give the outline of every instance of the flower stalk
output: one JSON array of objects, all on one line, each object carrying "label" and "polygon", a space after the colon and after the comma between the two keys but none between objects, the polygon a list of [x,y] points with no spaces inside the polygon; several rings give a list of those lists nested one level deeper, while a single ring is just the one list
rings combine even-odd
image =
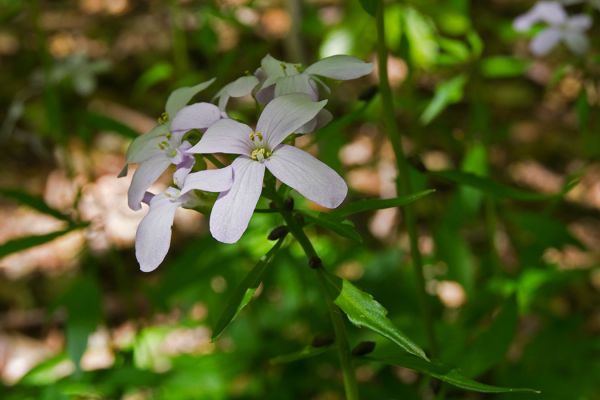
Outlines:
[{"label": "flower stalk", "polygon": [[281,198],[275,193],[274,200],[290,232],[302,247],[311,267],[315,271],[321,291],[326,300],[328,310],[335,334],[336,342],[336,346],[342,370],[345,392],[347,400],[359,400],[359,395],[358,388],[352,363],[352,357],[347,337],[343,318],[340,310],[334,303],[334,299],[326,284],[323,270],[317,252],[302,227],[295,218],[291,210],[285,207]]},{"label": "flower stalk", "polygon": [[[377,46],[379,73],[379,86],[383,108],[383,121],[395,155],[398,174],[396,184],[398,195],[406,195],[412,193],[412,187],[407,159],[402,144],[398,125],[395,119],[392,93],[389,82],[387,66],[388,52],[385,40],[384,5],[383,0],[378,0],[375,18],[377,33]],[[415,210],[412,203],[405,206],[404,213],[406,220],[406,226],[409,237],[411,255],[417,281],[417,289],[430,351],[434,356],[437,352],[437,348],[430,305],[427,296],[422,257],[418,244],[418,235]]]}]

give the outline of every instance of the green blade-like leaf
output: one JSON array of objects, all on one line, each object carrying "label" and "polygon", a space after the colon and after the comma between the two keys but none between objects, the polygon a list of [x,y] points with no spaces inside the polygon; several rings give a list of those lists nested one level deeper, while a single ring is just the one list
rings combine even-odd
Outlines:
[{"label": "green blade-like leaf", "polygon": [[315,213],[302,210],[304,211],[299,211],[304,217],[307,222],[315,224],[332,231],[344,237],[358,242],[362,242],[362,239],[360,235],[356,230],[354,224],[350,221],[336,218],[325,213]]},{"label": "green blade-like leaf", "polygon": [[40,212],[51,216],[60,220],[66,221],[73,224],[71,217],[56,209],[48,205],[42,198],[17,189],[0,189],[0,196],[12,199],[22,204],[30,207]]},{"label": "green blade-like leaf", "polygon": [[424,360],[428,359],[424,351],[403,333],[386,317],[387,311],[382,305],[375,300],[371,294],[362,291],[347,281],[326,272],[325,277],[330,289],[335,295],[334,303],[345,313],[350,321],[355,325],[359,327],[365,327],[374,331],[387,338],[398,345],[402,349]]},{"label": "green blade-like leaf", "polygon": [[533,393],[540,393],[539,391],[528,388],[518,388],[502,387],[484,384],[463,376],[458,369],[450,369],[438,364],[433,363],[416,357],[410,354],[401,354],[387,357],[368,357],[368,359],[377,362],[393,365],[397,365],[412,369],[426,374],[457,387],[471,391],[486,393],[532,392]]},{"label": "green blade-like leaf", "polygon": [[329,215],[340,218],[344,218],[350,215],[368,211],[403,206],[409,204],[436,191],[433,189],[429,189],[413,194],[386,199],[380,199],[362,200],[351,203],[341,208],[332,211]]},{"label": "green blade-like leaf", "polygon": [[236,318],[243,308],[249,303],[257,289],[267,268],[272,262],[283,242],[281,238],[259,261],[253,268],[239,285],[235,289],[232,295],[229,299],[213,331],[212,338],[214,340],[219,336],[232,320]]},{"label": "green blade-like leaf", "polygon": [[433,98],[423,113],[420,118],[422,124],[427,125],[445,109],[449,105],[459,102],[463,98],[464,87],[467,82],[467,77],[464,75],[460,75],[450,80],[442,83],[438,85]]},{"label": "green blade-like leaf", "polygon": [[0,258],[21,251],[40,245],[47,243],[76,229],[82,228],[85,225],[73,225],[63,230],[52,232],[47,234],[26,236],[8,241],[0,245]]},{"label": "green blade-like leaf", "polygon": [[489,78],[502,78],[520,76],[530,67],[530,61],[507,56],[496,56],[483,59],[481,62],[480,67],[482,75]]},{"label": "green blade-like leaf", "polygon": [[333,346],[315,347],[311,346],[307,346],[299,351],[287,354],[282,355],[275,357],[270,360],[270,364],[274,365],[279,364],[283,364],[297,361],[305,359],[314,357],[320,355],[333,348]]},{"label": "green blade-like leaf", "polygon": [[122,136],[129,139],[139,137],[139,132],[125,124],[108,116],[97,113],[91,112],[87,112],[85,115],[85,120],[89,127],[94,128],[100,130],[104,130],[113,132],[117,133]]},{"label": "green blade-like leaf", "polygon": [[197,85],[189,87],[184,87],[177,89],[171,93],[167,101],[166,105],[165,110],[169,118],[170,119],[174,118],[177,112],[186,105],[196,94],[205,89],[209,86],[214,82],[215,78],[206,81],[201,83]]},{"label": "green blade-like leaf", "polygon": [[549,200],[564,195],[569,185],[565,187],[565,190],[555,194],[545,194],[530,192],[499,183],[491,179],[484,177],[461,171],[449,170],[442,171],[430,172],[429,175],[441,178],[463,185],[469,186],[479,190],[492,196],[501,199],[506,198],[523,201],[540,201]]}]

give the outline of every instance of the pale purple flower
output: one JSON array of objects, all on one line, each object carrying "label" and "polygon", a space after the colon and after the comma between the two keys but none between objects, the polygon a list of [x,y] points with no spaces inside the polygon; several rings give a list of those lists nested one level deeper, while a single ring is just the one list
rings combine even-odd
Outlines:
[{"label": "pale purple flower", "polygon": [[[128,202],[130,209],[139,210],[144,193],[162,174],[171,164],[177,165],[175,176],[176,183],[182,181],[193,166],[194,160],[193,156],[186,152],[192,145],[183,140],[184,134],[193,129],[205,129],[223,117],[220,111],[215,105],[208,103],[197,103],[185,106],[194,95],[204,89],[214,81],[214,79],[192,87],[181,88],[173,92],[167,101],[165,114],[161,118],[161,123],[147,133],[135,139],[131,144],[127,153],[127,164],[138,163],[138,167],[134,174],[128,193]],[[126,174],[126,167],[122,174]]]},{"label": "pale purple flower", "polygon": [[214,96],[213,100],[218,100],[218,106],[221,111],[224,112],[230,97],[241,97],[246,96],[252,93],[253,89],[259,84],[259,80],[254,76],[250,75],[241,77],[234,81],[226,85]]},{"label": "pale purple flower", "polygon": [[592,19],[587,15],[581,14],[573,16],[568,16],[562,5],[556,1],[540,1],[528,12],[516,18],[513,24],[514,29],[521,32],[530,30],[537,22],[545,22],[548,26],[536,35],[530,44],[530,48],[533,54],[540,56],[547,54],[561,41],[565,43],[570,50],[577,54],[584,54],[588,47],[588,40],[584,33],[587,30],[592,26]]},{"label": "pale purple flower", "polygon": [[309,199],[325,207],[335,208],[343,201],[347,193],[346,183],[335,171],[309,154],[290,145],[282,144],[286,137],[315,117],[328,101],[314,102],[306,94],[291,94],[276,98],[266,106],[257,123],[256,130],[235,121],[224,119],[211,126],[204,134],[200,141],[189,151],[193,153],[219,153],[240,154],[232,163],[233,175],[233,184],[229,190],[220,194],[212,210],[210,218],[210,230],[214,238],[225,243],[235,243],[246,229],[262,191],[263,179],[266,168],[278,179]]},{"label": "pale purple flower", "polygon": [[211,170],[204,170],[187,175],[181,185],[170,187],[163,193],[156,195],[146,192],[143,199],[151,206],[148,212],[138,226],[135,243],[136,255],[141,270],[145,272],[153,271],[162,263],[170,247],[171,235],[171,230],[177,208],[182,207],[193,207],[198,204],[198,199],[191,190],[199,190],[213,192],[222,192],[230,189],[232,182],[232,166],[226,168]]}]

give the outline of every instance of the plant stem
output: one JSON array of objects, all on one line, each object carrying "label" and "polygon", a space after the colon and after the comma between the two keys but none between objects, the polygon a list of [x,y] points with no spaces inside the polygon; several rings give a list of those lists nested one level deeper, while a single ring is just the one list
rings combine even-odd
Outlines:
[{"label": "plant stem", "polygon": [[[334,300],[326,285],[322,266],[318,265],[313,268],[315,270],[321,290],[325,298],[335,334],[337,350],[342,370],[345,392],[347,400],[359,400],[358,386],[356,380],[352,363],[352,358],[345,329],[344,322],[339,308],[334,304]],[[285,208],[280,197],[276,195],[275,200],[290,232],[300,244],[304,251],[310,264],[315,260],[320,260],[314,247],[301,226],[295,219],[291,211]]]},{"label": "plant stem", "polygon": [[[412,187],[410,178],[409,167],[403,148],[398,125],[394,116],[394,110],[393,99],[388,76],[387,65],[388,53],[385,41],[384,8],[383,0],[378,0],[376,14],[377,44],[379,75],[379,85],[383,108],[383,120],[395,155],[398,174],[396,185],[398,195],[406,195],[412,193]],[[430,305],[427,296],[422,258],[418,245],[418,235],[414,205],[409,203],[405,208],[405,216],[410,245],[411,255],[417,281],[417,289],[430,351],[433,355],[437,354],[437,348]]]}]

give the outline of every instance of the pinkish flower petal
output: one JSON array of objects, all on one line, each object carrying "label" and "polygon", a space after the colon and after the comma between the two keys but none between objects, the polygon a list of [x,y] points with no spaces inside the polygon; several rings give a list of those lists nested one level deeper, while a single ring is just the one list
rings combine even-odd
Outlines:
[{"label": "pinkish flower petal", "polygon": [[161,153],[141,163],[136,170],[133,176],[128,192],[128,201],[129,207],[133,210],[139,210],[141,207],[141,202],[146,191],[162,174],[168,167],[171,163],[171,160],[163,153]]},{"label": "pinkish flower petal", "polygon": [[178,111],[171,124],[171,131],[174,133],[184,133],[194,129],[205,129],[221,119],[221,113],[218,107],[212,104],[203,102],[204,103],[196,103],[185,107]]},{"label": "pinkish flower petal", "polygon": [[192,153],[202,153],[200,154],[215,153],[244,154],[249,155],[252,150],[252,143],[250,139],[251,128],[244,124],[228,119],[222,119],[211,126],[203,135],[200,141],[187,152]]},{"label": "pinkish flower petal", "polygon": [[299,74],[297,75],[283,77],[278,80],[275,86],[275,90],[274,94],[276,98],[284,95],[296,93],[303,93],[309,96],[314,101],[318,101],[318,91],[315,84],[311,82],[308,74]]},{"label": "pinkish flower petal", "polygon": [[289,145],[280,145],[265,162],[266,166],[273,175],[281,181],[294,189],[307,198],[315,202],[324,207],[330,208],[334,208],[340,205],[347,195],[348,188],[344,180],[332,169],[306,152]]},{"label": "pinkish flower petal", "polygon": [[313,102],[307,94],[290,94],[281,97],[277,97],[268,104],[263,111],[258,121],[256,131],[262,133],[265,137],[266,142],[271,149],[275,148],[279,144],[290,134],[301,127],[315,117],[320,110],[326,105],[327,99],[320,102]]},{"label": "pinkish flower petal", "polygon": [[562,37],[562,33],[559,29],[555,28],[547,28],[542,31],[532,40],[530,44],[530,48],[533,54],[537,56],[541,56],[545,55],[551,51],[555,47]]},{"label": "pinkish flower petal", "polygon": [[261,193],[265,167],[263,163],[256,162],[244,156],[240,156],[232,162],[233,174],[233,184],[229,190],[220,194],[213,207],[210,217],[210,230],[213,237],[217,240],[224,243],[236,243],[247,228],[252,215]]},{"label": "pinkish flower petal", "polygon": [[242,97],[250,94],[255,87],[259,84],[259,80],[254,76],[243,76],[225,86],[219,91],[215,97],[219,99],[218,104],[220,110],[225,110],[228,101],[230,97]]},{"label": "pinkish flower petal", "polygon": [[308,133],[313,132],[328,124],[333,118],[332,114],[326,109],[321,109],[316,117],[304,125],[300,128],[296,130],[296,133]]},{"label": "pinkish flower petal", "polygon": [[135,240],[136,257],[143,272],[149,272],[154,270],[161,264],[165,257],[170,246],[171,236],[171,228],[173,223],[175,212],[181,203],[170,199],[164,194],[160,194],[153,197],[150,203],[150,208],[148,214],[143,218],[138,227]]},{"label": "pinkish flower petal", "polygon": [[323,59],[316,62],[310,66],[305,70],[305,74],[313,74],[339,80],[346,80],[355,79],[367,75],[372,71],[373,67],[372,63],[367,63],[357,58],[345,55],[335,55]]},{"label": "pinkish flower petal", "polygon": [[228,190],[231,188],[233,181],[233,169],[231,165],[224,168],[200,171],[189,174],[186,178],[181,191],[182,195],[192,190],[200,190],[212,192],[223,192]]},{"label": "pinkish flower petal", "polygon": [[589,15],[581,14],[570,17],[566,23],[566,25],[569,31],[574,31],[583,32],[591,28],[593,22],[591,17]]},{"label": "pinkish flower petal", "polygon": [[589,46],[588,38],[583,34],[579,32],[565,32],[563,39],[569,49],[574,53],[580,55],[584,54],[587,50]]}]

